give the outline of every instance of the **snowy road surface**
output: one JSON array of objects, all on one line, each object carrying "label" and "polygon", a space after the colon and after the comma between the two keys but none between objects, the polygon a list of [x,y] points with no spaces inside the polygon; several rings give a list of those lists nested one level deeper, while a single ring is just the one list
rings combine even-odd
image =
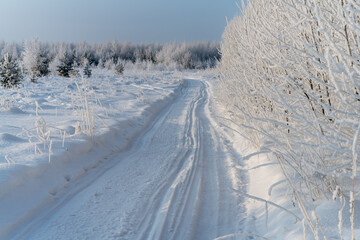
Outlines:
[{"label": "snowy road surface", "polygon": [[239,176],[234,164],[233,151],[211,116],[208,84],[201,80],[187,79],[177,97],[165,108],[158,115],[130,144],[125,150],[105,153],[101,156],[109,160],[106,165],[93,169],[69,184],[60,196],[54,198],[48,204],[37,206],[31,219],[26,218],[2,235],[9,238],[20,239],[184,239],[211,239],[239,232],[243,209],[240,198],[232,189],[239,189],[238,182]]}]

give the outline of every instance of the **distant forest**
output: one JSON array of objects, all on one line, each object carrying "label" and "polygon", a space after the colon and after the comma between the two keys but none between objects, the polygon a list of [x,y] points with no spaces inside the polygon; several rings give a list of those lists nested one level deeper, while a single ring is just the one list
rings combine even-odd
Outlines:
[{"label": "distant forest", "polygon": [[31,56],[35,56],[50,69],[44,69],[43,73],[49,72],[60,62],[65,58],[68,63],[77,66],[81,66],[85,58],[92,67],[105,67],[112,64],[116,65],[119,62],[124,62],[129,61],[133,63],[138,62],[151,62],[155,64],[162,64],[167,67],[172,64],[176,64],[183,69],[202,69],[210,67],[214,67],[221,57],[219,52],[220,44],[217,42],[198,42],[194,43],[178,42],[174,42],[166,44],[135,44],[128,42],[118,42],[116,41],[104,43],[90,44],[85,42],[77,43],[69,43],[61,42],[55,43],[43,42],[33,39],[32,41],[28,41],[21,43],[7,43],[0,40],[0,52],[2,60],[6,53],[22,67],[26,53]]}]

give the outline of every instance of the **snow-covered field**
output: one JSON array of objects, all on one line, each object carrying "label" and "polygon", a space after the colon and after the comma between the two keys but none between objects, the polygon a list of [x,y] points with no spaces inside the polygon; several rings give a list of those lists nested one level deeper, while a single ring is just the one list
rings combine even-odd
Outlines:
[{"label": "snow-covered field", "polygon": [[[82,80],[51,77],[40,79],[37,84],[26,83],[20,89],[1,89],[0,160],[0,222],[1,234],[5,237],[7,231],[18,225],[28,221],[36,214],[30,212],[49,196],[53,199],[57,198],[57,192],[76,179],[81,177],[87,170],[98,166],[101,162],[96,156],[103,155],[102,151],[122,151],[136,134],[145,128],[161,109],[165,107],[181,88],[182,80],[177,74],[164,72],[141,72],[129,71],[123,76],[114,76],[112,72],[100,71],[87,80],[87,92],[89,107],[89,115],[94,123],[94,132],[91,137],[84,133],[85,127],[81,115],[85,108],[80,95],[84,95]],[[75,82],[79,83],[79,90]]]}]

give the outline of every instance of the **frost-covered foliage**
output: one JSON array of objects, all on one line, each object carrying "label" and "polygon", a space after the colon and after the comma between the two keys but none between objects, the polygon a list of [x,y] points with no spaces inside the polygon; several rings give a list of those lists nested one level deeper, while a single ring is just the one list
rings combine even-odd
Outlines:
[{"label": "frost-covered foliage", "polygon": [[90,64],[87,58],[86,57],[83,61],[83,72],[84,76],[89,77],[87,78],[91,77],[92,73],[92,71],[90,65]]},{"label": "frost-covered foliage", "polygon": [[0,41],[0,51],[2,59],[6,54],[8,54],[15,60],[17,60],[21,55],[22,50],[23,46],[21,44],[13,43],[7,43],[3,41]]},{"label": "frost-covered foliage", "polygon": [[39,77],[46,76],[49,72],[49,63],[50,61],[45,50],[43,50],[39,43],[37,39],[33,39],[35,40],[29,41],[24,43],[24,50],[22,53],[22,65],[25,71],[29,76],[32,82],[35,82],[37,77]]},{"label": "frost-covered foliage", "polygon": [[75,53],[70,51],[65,49],[66,50],[61,51],[61,52],[58,57],[59,64],[57,66],[57,70],[59,74],[59,76],[66,77],[70,77],[70,75],[74,69]]},{"label": "frost-covered foliage", "polygon": [[217,43],[194,43],[188,44],[184,42],[179,44],[175,42],[173,43],[167,44],[157,53],[156,57],[156,61],[160,63],[164,63],[167,67],[173,63],[175,63],[182,67],[186,69],[202,69],[215,66],[217,61],[220,59],[220,55]]},{"label": "frost-covered foliage", "polygon": [[3,58],[1,62],[0,69],[0,82],[3,87],[8,88],[14,87],[21,83],[21,82],[23,78],[19,67],[17,61],[12,58],[9,54],[6,54]]},{"label": "frost-covered foliage", "polygon": [[354,217],[354,199],[360,200],[359,186],[360,182],[358,166],[360,147],[359,135],[360,131],[360,47],[360,4],[352,0],[295,1],[285,0],[251,0],[242,17],[235,17],[228,25],[223,36],[224,42],[221,47],[222,57],[220,67],[219,94],[231,112],[232,120],[242,126],[246,135],[257,145],[264,145],[274,153],[292,188],[297,203],[315,234],[319,231],[318,224],[312,220],[308,212],[313,201],[323,198],[332,198],[334,191],[336,196],[350,197],[351,203],[350,209]]},{"label": "frost-covered foliage", "polygon": [[123,73],[125,69],[124,65],[123,63],[119,61],[115,67],[115,72],[120,75],[123,74]]},{"label": "frost-covered foliage", "polygon": [[88,60],[89,65],[88,69],[93,67],[104,68],[116,71],[116,67],[119,61],[125,66],[127,61],[136,64],[143,63],[161,65],[166,68],[170,68],[195,69],[213,68],[220,59],[219,47],[218,43],[201,42],[195,43],[179,43],[175,42],[163,45],[157,44],[133,44],[129,42],[120,43],[116,41],[99,44],[89,44],[85,42],[77,43],[67,43],[63,42],[55,43],[44,43],[35,39],[21,44],[0,42],[0,55],[3,56],[8,53],[11,55],[14,60],[18,60],[23,73],[29,77],[31,81],[35,82],[36,78],[50,74],[69,77],[79,74],[79,67],[83,65],[84,58]]}]

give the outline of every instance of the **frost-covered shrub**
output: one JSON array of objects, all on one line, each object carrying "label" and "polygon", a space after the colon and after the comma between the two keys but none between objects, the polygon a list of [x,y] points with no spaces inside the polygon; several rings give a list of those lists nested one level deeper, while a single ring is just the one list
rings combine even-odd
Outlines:
[{"label": "frost-covered shrub", "polygon": [[14,87],[20,84],[23,78],[19,67],[18,66],[17,61],[12,58],[9,54],[6,54],[3,58],[1,62],[0,69],[0,75],[1,79],[0,82],[3,87],[8,88]]},{"label": "frost-covered shrub", "polygon": [[[243,127],[244,134],[258,145],[265,145],[273,152],[293,189],[294,197],[299,205],[308,207],[319,198],[332,198],[334,192],[344,196],[354,196],[350,199],[360,199],[360,191],[353,187],[360,184],[359,171],[357,166],[360,162],[357,156],[360,152],[360,111],[359,104],[360,70],[359,33],[360,5],[354,1],[337,0],[309,1],[272,0],[268,1],[254,0],[249,2],[242,17],[235,17],[228,25],[223,35],[224,41],[221,47],[222,58],[219,68],[221,76],[219,80],[219,95],[231,112],[231,119]],[[315,231],[317,225],[307,218],[310,226]],[[308,216],[306,211],[302,208],[304,216]]]}]

